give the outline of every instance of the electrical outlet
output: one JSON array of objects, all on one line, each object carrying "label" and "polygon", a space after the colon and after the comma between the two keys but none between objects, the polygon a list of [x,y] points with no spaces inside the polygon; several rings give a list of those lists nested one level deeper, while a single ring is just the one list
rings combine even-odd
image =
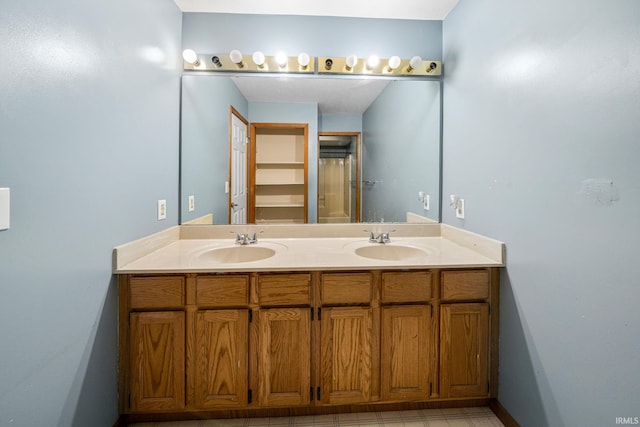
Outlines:
[{"label": "electrical outlet", "polygon": [[194,195],[190,195],[188,198],[188,212],[193,212],[195,209],[195,197]]},{"label": "electrical outlet", "polygon": [[465,217],[465,206],[464,199],[458,199],[457,204],[455,211],[456,215],[457,218],[464,219]]},{"label": "electrical outlet", "polygon": [[166,219],[166,200],[158,200],[157,207],[157,218],[158,220],[162,220]]}]

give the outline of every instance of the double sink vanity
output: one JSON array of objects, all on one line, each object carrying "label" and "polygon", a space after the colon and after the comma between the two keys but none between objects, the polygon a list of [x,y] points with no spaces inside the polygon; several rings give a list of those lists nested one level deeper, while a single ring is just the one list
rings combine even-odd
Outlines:
[{"label": "double sink vanity", "polygon": [[499,267],[504,266],[504,243],[442,224],[391,224],[178,226],[114,249],[114,271],[119,277],[119,410],[128,421],[327,413],[353,410],[402,409],[438,406],[485,405],[497,395]]}]

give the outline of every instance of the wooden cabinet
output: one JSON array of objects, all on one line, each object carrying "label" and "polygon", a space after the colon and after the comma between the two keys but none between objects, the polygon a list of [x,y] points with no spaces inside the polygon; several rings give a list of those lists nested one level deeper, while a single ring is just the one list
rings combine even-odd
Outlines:
[{"label": "wooden cabinet", "polygon": [[183,311],[172,311],[180,308],[184,301],[184,279],[179,276],[146,276],[130,278],[127,295],[123,299],[127,308],[140,311],[126,311],[121,313],[126,322],[129,340],[127,347],[130,351],[126,355],[129,361],[128,368],[125,372],[129,375],[129,388],[120,398],[127,398],[128,404],[133,411],[150,411],[177,410],[185,407],[185,316]]},{"label": "wooden cabinet", "polygon": [[311,364],[311,325],[310,314],[311,292],[311,275],[307,273],[298,273],[294,274],[258,274],[256,292],[259,305],[258,364],[257,363],[258,403],[262,406],[297,406],[309,404],[310,400]]},{"label": "wooden cabinet", "polygon": [[442,271],[441,282],[441,298],[443,302],[440,307],[440,392],[443,397],[485,397],[489,395],[490,379],[489,374],[490,332],[491,326],[489,314],[491,287],[488,270]]},{"label": "wooden cabinet", "polygon": [[311,373],[310,362],[310,316],[308,308],[273,308],[260,310],[259,320],[260,324],[259,345],[258,353],[259,357],[258,369],[259,401],[260,406],[298,406],[310,403],[310,377]]},{"label": "wooden cabinet", "polygon": [[245,309],[239,310],[205,310],[196,312],[195,327],[195,342],[194,346],[195,360],[195,374],[194,378],[195,404],[196,408],[240,407],[246,405],[248,400],[248,328],[249,312]]},{"label": "wooden cabinet", "polygon": [[386,306],[382,308],[381,361],[381,396],[383,400],[423,400],[428,398],[431,388],[431,355],[430,351],[431,339],[431,307],[427,305]]},{"label": "wooden cabinet", "polygon": [[355,272],[353,273],[325,273],[320,276],[320,305],[319,313],[320,327],[320,365],[319,370],[320,404],[347,404],[368,402],[371,398],[373,373],[373,311],[371,304],[373,293],[373,275],[367,272]]},{"label": "wooden cabinet", "polygon": [[165,312],[151,312],[131,313],[130,318],[131,327],[130,354],[131,379],[130,384],[130,406],[133,411],[149,411],[182,409],[185,405],[185,386],[184,347],[185,321],[183,312],[173,311]]},{"label": "wooden cabinet", "polygon": [[366,402],[370,400],[372,376],[372,309],[368,307],[332,307],[322,309],[321,326],[321,362],[320,382],[321,386],[320,401],[324,404],[346,404]]},{"label": "wooden cabinet", "polygon": [[308,124],[254,123],[251,127],[251,172],[250,179],[253,210],[251,208],[249,221],[257,223],[307,223],[307,162]]},{"label": "wooden cabinet", "polygon": [[429,398],[432,387],[432,331],[433,327],[432,308],[428,302],[432,299],[432,273],[428,271],[417,272],[382,272],[381,291],[381,301],[383,305],[381,315],[381,399],[391,401],[414,400],[424,400]]},{"label": "wooden cabinet", "polygon": [[443,397],[462,397],[487,396],[489,380],[488,373],[488,334],[489,324],[488,303],[460,303],[458,304],[441,304],[440,349],[441,393]]},{"label": "wooden cabinet", "polygon": [[379,404],[398,405],[405,403],[488,399],[497,395],[498,269],[469,269],[386,271],[272,272],[203,274],[125,275],[120,277],[119,337],[120,343],[120,409],[123,414],[154,414],[155,420],[162,413],[186,413],[210,416],[232,409],[245,416],[273,408],[273,412],[298,410],[320,413],[325,406],[372,408]]}]

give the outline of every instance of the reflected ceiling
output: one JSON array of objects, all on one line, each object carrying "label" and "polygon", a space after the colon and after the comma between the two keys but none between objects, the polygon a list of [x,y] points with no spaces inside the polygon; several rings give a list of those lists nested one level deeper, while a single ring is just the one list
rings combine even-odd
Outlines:
[{"label": "reflected ceiling", "polygon": [[246,99],[251,102],[273,102],[294,103],[317,102],[319,114],[362,114],[392,80],[386,79],[327,78],[281,77],[259,77],[237,76],[232,78],[234,82]]}]

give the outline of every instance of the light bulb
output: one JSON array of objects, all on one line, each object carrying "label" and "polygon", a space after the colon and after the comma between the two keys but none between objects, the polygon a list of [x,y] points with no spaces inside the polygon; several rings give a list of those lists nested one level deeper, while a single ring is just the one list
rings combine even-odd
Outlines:
[{"label": "light bulb", "polygon": [[307,53],[303,52],[298,55],[298,61],[299,65],[303,68],[305,68],[309,65],[310,61],[310,57]]},{"label": "light bulb", "polygon": [[243,57],[242,53],[238,50],[232,50],[229,55],[232,62],[238,65],[242,66],[242,61]]},{"label": "light bulb", "polygon": [[195,51],[191,49],[185,49],[182,54],[184,61],[188,63],[196,66],[199,65],[199,60]]},{"label": "light bulb", "polygon": [[253,61],[257,66],[262,67],[264,64],[265,60],[265,56],[262,52],[258,51],[257,51],[253,53],[252,58]]},{"label": "light bulb", "polygon": [[419,56],[414,56],[410,59],[409,64],[409,71],[419,67],[422,62],[422,58]]},{"label": "light bulb", "polygon": [[349,69],[354,68],[358,61],[358,57],[355,55],[351,55],[346,58],[346,64]]},{"label": "light bulb", "polygon": [[388,62],[388,66],[390,70],[394,70],[398,68],[401,64],[401,60],[399,56],[393,56],[389,58]]},{"label": "light bulb", "polygon": [[369,69],[373,69],[377,67],[379,64],[380,60],[378,56],[376,55],[371,55],[367,60],[367,65]]},{"label": "light bulb", "polygon": [[278,52],[275,56],[276,63],[281,67],[283,67],[287,65],[288,63],[288,58],[286,54],[282,52]]}]

